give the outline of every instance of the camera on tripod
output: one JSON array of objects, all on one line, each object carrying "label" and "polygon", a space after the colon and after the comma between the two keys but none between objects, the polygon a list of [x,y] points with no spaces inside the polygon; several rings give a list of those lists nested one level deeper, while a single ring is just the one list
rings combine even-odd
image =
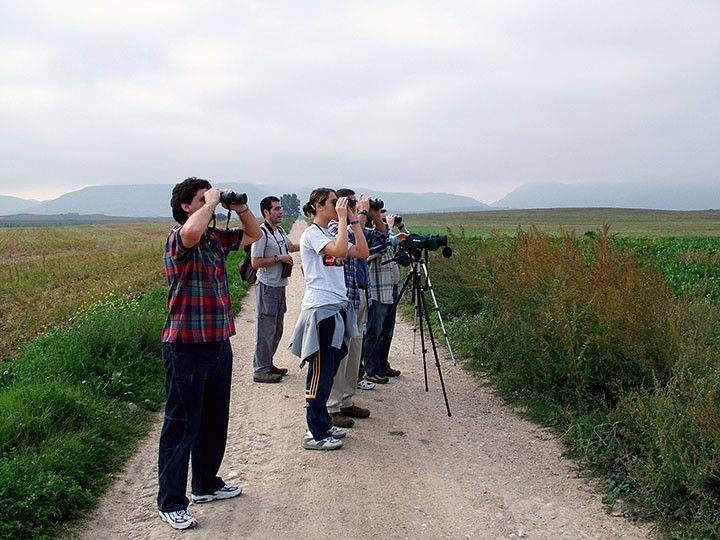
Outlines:
[{"label": "camera on tripod", "polygon": [[446,235],[423,235],[412,233],[407,236],[407,238],[399,243],[400,247],[407,250],[419,250],[426,249],[429,251],[436,251],[439,247],[446,246],[448,240]]},{"label": "camera on tripod", "polygon": [[452,256],[452,249],[447,246],[448,239],[446,235],[423,235],[412,233],[407,236],[407,238],[398,244],[398,249],[393,261],[404,267],[410,266],[414,260],[420,259],[424,250],[429,251],[435,251],[443,247],[442,253],[443,257],[448,258]]},{"label": "camera on tripod", "polygon": [[246,193],[238,193],[234,191],[222,191],[220,195],[220,203],[223,207],[228,208],[233,205],[238,205],[247,204],[248,197]]}]

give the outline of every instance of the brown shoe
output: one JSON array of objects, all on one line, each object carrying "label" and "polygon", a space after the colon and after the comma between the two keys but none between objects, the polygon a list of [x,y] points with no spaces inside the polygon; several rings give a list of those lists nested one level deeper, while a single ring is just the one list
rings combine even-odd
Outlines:
[{"label": "brown shoe", "polygon": [[366,374],[364,378],[369,381],[378,384],[387,384],[389,379],[386,377],[379,375],[370,375]]},{"label": "brown shoe", "polygon": [[282,376],[278,374],[257,372],[253,376],[253,381],[257,383],[276,383],[281,382]]},{"label": "brown shoe", "polygon": [[396,369],[390,368],[389,368],[380,374],[385,377],[396,377],[400,375],[401,371]]},{"label": "brown shoe", "polygon": [[354,424],[354,419],[350,418],[341,412],[336,413],[330,413],[331,421],[334,426],[346,428],[352,427]]},{"label": "brown shoe", "polygon": [[276,374],[281,376],[285,376],[288,372],[288,369],[283,367],[284,368],[277,367],[273,365],[272,366],[269,371],[270,374]]},{"label": "brown shoe", "polygon": [[361,419],[370,417],[370,410],[360,407],[353,405],[349,407],[344,407],[340,409],[341,414],[345,415],[346,417],[353,418],[359,418]]}]

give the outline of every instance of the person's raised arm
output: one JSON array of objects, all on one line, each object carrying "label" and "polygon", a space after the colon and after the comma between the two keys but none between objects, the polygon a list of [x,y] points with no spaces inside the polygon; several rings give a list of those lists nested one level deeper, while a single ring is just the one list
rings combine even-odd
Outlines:
[{"label": "person's raised arm", "polygon": [[199,209],[191,214],[182,226],[180,230],[180,235],[183,245],[187,248],[191,248],[198,244],[202,236],[206,231],[212,218],[214,217],[215,209],[220,199],[220,190],[216,189],[208,189],[204,195],[204,205]]},{"label": "person's raised arm", "polygon": [[235,210],[239,215],[243,231],[243,236],[240,246],[245,246],[253,243],[259,240],[263,235],[256,217],[255,217],[247,204],[240,204],[238,205],[231,205],[230,209]]},{"label": "person's raised arm", "polygon": [[[369,255],[369,251],[367,241],[364,234],[364,224],[359,221],[358,216],[352,208],[348,208],[348,215],[349,225],[351,226],[355,239],[355,243],[349,248],[348,256],[361,259],[366,259]],[[357,206],[361,206],[359,202]]]},{"label": "person's raised arm", "polygon": [[329,242],[320,252],[339,258],[346,258],[348,255],[348,239],[347,222],[348,218],[347,197],[339,197],[336,203],[336,210],[338,217],[338,230],[334,241]]}]

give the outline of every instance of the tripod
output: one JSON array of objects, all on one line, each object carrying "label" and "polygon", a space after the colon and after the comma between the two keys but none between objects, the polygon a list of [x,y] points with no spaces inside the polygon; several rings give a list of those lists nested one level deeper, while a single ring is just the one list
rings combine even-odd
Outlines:
[{"label": "tripod", "polygon": [[[430,281],[428,268],[426,263],[427,257],[427,249],[422,250],[418,249],[408,252],[412,261],[409,267],[409,271],[401,288],[385,320],[393,320],[392,316],[396,311],[399,303],[408,286],[412,285],[412,299],[414,304],[415,320],[415,327],[413,331],[416,333],[419,325],[425,387],[425,391],[428,392],[427,349],[425,336],[426,332],[429,337],[442,390],[448,416],[452,416],[450,409],[435,340],[430,319],[430,312],[425,294],[426,289],[430,291],[436,313],[440,322],[442,330],[455,365],[455,358],[449,340]],[[422,268],[426,279],[424,285],[420,269]],[[386,329],[386,322],[383,326],[383,334]]]}]

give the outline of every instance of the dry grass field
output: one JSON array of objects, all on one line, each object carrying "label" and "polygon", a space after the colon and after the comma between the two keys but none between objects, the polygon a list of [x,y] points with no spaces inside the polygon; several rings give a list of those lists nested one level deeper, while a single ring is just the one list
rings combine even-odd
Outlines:
[{"label": "dry grass field", "polygon": [[19,346],[51,327],[69,320],[80,306],[107,292],[130,294],[145,291],[150,284],[163,284],[162,247],[172,222],[32,227],[5,227],[0,229],[0,360],[16,351]]}]

